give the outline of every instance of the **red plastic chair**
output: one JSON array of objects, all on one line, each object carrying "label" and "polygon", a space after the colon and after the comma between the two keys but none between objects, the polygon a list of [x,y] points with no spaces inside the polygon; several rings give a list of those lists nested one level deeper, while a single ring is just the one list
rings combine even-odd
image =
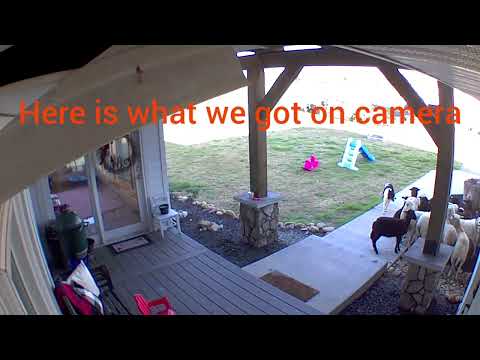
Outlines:
[{"label": "red plastic chair", "polygon": [[[173,309],[166,296],[162,298],[150,301],[146,300],[141,294],[135,294],[134,296],[139,312],[143,315],[158,315],[165,316],[176,315],[176,313]],[[159,312],[152,313],[152,309],[155,307],[160,305],[164,305],[165,309]]]}]

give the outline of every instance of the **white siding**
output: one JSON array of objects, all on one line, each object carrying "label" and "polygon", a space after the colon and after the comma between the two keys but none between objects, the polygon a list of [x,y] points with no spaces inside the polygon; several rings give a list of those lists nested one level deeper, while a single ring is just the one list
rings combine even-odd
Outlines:
[{"label": "white siding", "polygon": [[151,214],[150,203],[149,201],[152,196],[162,196],[170,205],[169,189],[165,149],[164,143],[163,124],[156,125],[152,124],[141,129],[140,133],[142,148],[142,163],[145,187],[147,210],[150,229],[151,227]]}]

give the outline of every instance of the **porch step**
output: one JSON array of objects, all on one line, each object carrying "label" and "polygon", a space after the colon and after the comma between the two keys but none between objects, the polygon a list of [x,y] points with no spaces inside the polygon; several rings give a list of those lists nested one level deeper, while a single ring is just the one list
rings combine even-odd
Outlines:
[{"label": "porch step", "polygon": [[386,270],[387,262],[381,258],[361,253],[360,251],[353,251],[342,245],[337,245],[333,242],[326,241],[320,237],[312,235],[305,239],[268,257],[247,266],[242,269],[259,278],[272,271],[278,271],[318,290],[319,294],[309,300],[307,304],[327,314],[336,314],[340,312],[354,300],[370,287]]}]

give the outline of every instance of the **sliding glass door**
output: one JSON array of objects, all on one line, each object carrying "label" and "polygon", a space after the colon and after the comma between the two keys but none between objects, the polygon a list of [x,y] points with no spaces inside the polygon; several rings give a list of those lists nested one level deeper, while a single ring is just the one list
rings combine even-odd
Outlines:
[{"label": "sliding glass door", "polygon": [[104,242],[109,243],[127,238],[145,231],[145,207],[139,136],[137,131],[105,145],[90,156],[90,170],[96,176],[91,176],[93,195],[98,218],[101,219],[102,235]]},{"label": "sliding glass door", "polygon": [[55,202],[67,205],[83,219],[89,222],[89,235],[97,237],[105,244],[117,242],[144,233],[147,229],[145,218],[146,214],[145,194],[141,156],[140,136],[138,132],[134,132],[123,137],[106,144],[96,151],[80,158],[58,170],[49,177],[51,191]]}]

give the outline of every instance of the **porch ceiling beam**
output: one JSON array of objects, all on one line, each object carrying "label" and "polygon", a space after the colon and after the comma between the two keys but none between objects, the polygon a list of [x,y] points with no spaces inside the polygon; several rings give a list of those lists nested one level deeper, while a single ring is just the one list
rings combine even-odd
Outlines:
[{"label": "porch ceiling beam", "polygon": [[[443,231],[446,219],[454,164],[454,152],[455,130],[454,125],[446,125],[446,112],[442,112],[441,115],[442,133],[441,131],[442,143],[438,146],[434,194],[432,200],[432,209],[427,233],[423,250],[423,254],[436,255],[443,236]],[[439,95],[439,105],[445,109],[454,106],[454,101],[453,88],[438,81]]]},{"label": "porch ceiling beam", "polygon": [[296,79],[303,68],[303,66],[296,64],[288,65],[279,76],[268,92],[258,106],[263,107],[267,107],[271,109],[275,106],[293,82]]},{"label": "porch ceiling beam", "polygon": [[245,71],[251,66],[255,66],[258,61],[262,63],[264,68],[281,67],[285,67],[289,65],[316,66],[355,66],[376,67],[390,63],[383,60],[366,55],[343,49],[331,47],[305,50],[287,51],[271,51],[265,50],[255,55],[240,57],[239,59]]},{"label": "porch ceiling beam", "polygon": [[[378,67],[385,77],[405,101],[409,107],[411,107],[416,115],[418,114],[421,108],[426,108],[427,106],[423,100],[403,75],[399,72],[399,68],[395,65],[389,64],[385,64]],[[441,142],[441,138],[439,130],[440,126],[433,122],[430,124],[423,124],[423,125],[437,146],[438,148]]]}]

